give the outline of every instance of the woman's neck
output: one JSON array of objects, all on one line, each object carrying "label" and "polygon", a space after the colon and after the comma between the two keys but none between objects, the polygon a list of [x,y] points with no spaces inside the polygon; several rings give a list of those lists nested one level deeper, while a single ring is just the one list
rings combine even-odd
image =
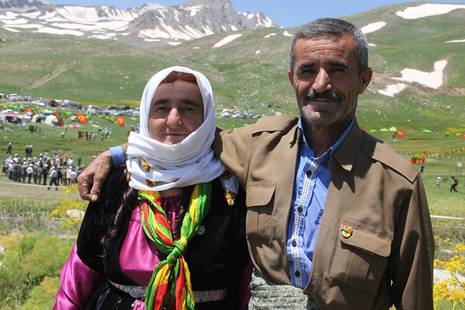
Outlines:
[{"label": "woman's neck", "polygon": [[165,190],[160,192],[161,197],[164,198],[176,196],[178,196],[182,195],[182,188],[173,188],[171,189]]}]

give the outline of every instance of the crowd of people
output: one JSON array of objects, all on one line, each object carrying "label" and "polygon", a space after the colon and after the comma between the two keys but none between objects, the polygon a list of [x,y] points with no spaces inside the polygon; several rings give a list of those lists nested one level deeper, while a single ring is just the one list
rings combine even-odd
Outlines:
[{"label": "crowd of people", "polygon": [[3,161],[3,171],[10,180],[23,183],[42,185],[48,185],[49,190],[53,185],[57,191],[59,185],[70,186],[76,182],[76,179],[81,170],[81,158],[78,158],[76,163],[72,156],[62,155],[56,152],[51,156],[47,153],[42,153],[37,157],[32,157],[32,145],[26,147],[27,153],[26,157],[22,157],[17,154],[9,155]]}]

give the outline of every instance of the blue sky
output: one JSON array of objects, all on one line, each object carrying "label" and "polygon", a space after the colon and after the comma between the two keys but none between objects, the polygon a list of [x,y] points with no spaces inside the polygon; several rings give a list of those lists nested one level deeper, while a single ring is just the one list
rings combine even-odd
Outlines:
[{"label": "blue sky", "polygon": [[[324,1],[304,0],[231,0],[234,8],[239,11],[247,11],[251,12],[262,11],[277,23],[282,26],[287,27],[293,27],[301,25],[315,18],[322,17],[339,17],[365,11],[385,5],[403,2],[410,2],[399,0],[395,1],[391,0],[328,0]],[[147,2],[153,2],[168,6],[189,2],[189,0],[131,0],[121,1],[99,0],[50,0],[50,2],[57,4],[98,5],[109,5],[121,8],[127,8],[140,5]],[[447,0],[434,0],[433,2],[456,3],[465,3],[465,0],[461,1]]]}]

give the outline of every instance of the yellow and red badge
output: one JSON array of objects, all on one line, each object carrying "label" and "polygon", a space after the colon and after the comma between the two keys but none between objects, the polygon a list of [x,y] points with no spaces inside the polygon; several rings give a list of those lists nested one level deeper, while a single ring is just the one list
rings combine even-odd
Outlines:
[{"label": "yellow and red badge", "polygon": [[236,194],[235,193],[228,190],[225,190],[225,198],[229,206],[233,206],[235,202],[236,196]]},{"label": "yellow and red badge", "polygon": [[343,238],[347,239],[351,237],[353,233],[353,229],[350,225],[342,223],[340,226],[340,231]]}]

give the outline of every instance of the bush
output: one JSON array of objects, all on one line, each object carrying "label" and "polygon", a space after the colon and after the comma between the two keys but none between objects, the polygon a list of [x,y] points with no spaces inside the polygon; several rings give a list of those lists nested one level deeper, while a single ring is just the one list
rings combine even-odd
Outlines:
[{"label": "bush", "polygon": [[457,244],[454,249],[454,255],[449,259],[445,261],[439,259],[435,259],[434,264],[435,268],[441,268],[449,272],[451,278],[435,282],[434,289],[434,297],[436,308],[442,308],[448,304],[452,305],[452,309],[457,309],[457,306],[465,307],[465,281],[463,277],[465,276],[465,244]]},{"label": "bush", "polygon": [[65,240],[55,237],[48,236],[41,233],[26,235],[16,235],[12,239],[10,235],[9,241],[5,251],[0,257],[1,266],[0,269],[0,307],[5,306],[15,307],[23,303],[28,297],[31,292],[32,288],[42,283],[46,277],[58,277],[60,270],[69,254],[73,240]]},{"label": "bush", "polygon": [[39,286],[34,287],[31,292],[30,296],[26,302],[18,309],[23,310],[34,310],[51,309],[54,303],[54,297],[59,287],[59,277],[45,277]]}]

